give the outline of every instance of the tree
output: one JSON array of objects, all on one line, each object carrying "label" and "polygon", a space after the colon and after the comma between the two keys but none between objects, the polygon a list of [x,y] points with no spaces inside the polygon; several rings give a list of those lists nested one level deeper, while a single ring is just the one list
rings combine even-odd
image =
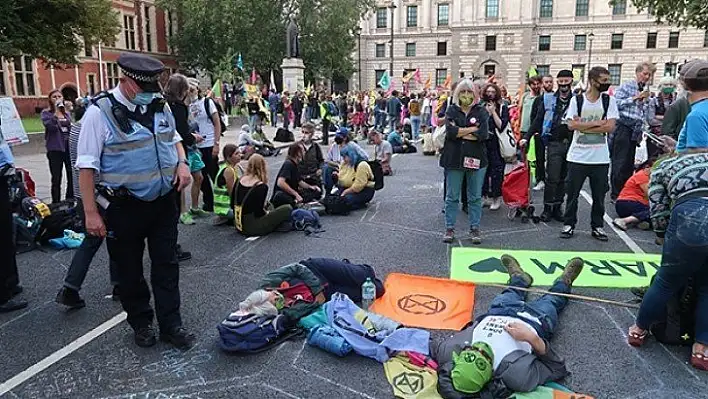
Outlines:
[{"label": "tree", "polygon": [[49,64],[63,64],[72,65],[78,63],[77,56],[83,47],[84,39],[88,44],[101,42],[112,43],[119,31],[117,12],[112,11],[111,0],[4,0],[2,6],[2,16],[0,20],[0,56],[10,58],[22,55],[43,59]]},{"label": "tree", "polygon": [[[640,12],[646,10],[651,10],[651,14],[656,17],[656,22],[661,23],[666,22],[673,25],[684,27],[690,26],[708,30],[708,1],[704,0],[683,0],[679,1],[673,0],[632,0],[633,5],[638,8]],[[611,0],[611,5],[621,0]]]}]

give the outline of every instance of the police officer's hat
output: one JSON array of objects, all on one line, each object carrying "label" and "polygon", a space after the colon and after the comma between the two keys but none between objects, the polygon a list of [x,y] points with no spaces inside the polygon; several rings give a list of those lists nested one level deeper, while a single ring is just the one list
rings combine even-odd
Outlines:
[{"label": "police officer's hat", "polygon": [[117,62],[122,71],[123,75],[133,79],[138,85],[142,89],[146,92],[160,92],[161,90],[158,81],[160,75],[165,68],[164,64],[156,58],[141,54],[135,53],[126,53],[120,55]]}]

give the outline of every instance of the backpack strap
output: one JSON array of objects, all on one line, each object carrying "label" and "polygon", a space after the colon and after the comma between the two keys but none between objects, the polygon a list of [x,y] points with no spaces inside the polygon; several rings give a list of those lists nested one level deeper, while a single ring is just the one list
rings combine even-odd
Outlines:
[{"label": "backpack strap", "polygon": [[606,93],[602,93],[601,96],[602,97],[603,113],[602,120],[606,119],[609,107],[610,100],[610,96]]},{"label": "backpack strap", "polygon": [[578,117],[582,117],[582,109],[584,101],[584,97],[583,94],[577,94],[575,97],[576,102],[576,106],[577,112]]}]

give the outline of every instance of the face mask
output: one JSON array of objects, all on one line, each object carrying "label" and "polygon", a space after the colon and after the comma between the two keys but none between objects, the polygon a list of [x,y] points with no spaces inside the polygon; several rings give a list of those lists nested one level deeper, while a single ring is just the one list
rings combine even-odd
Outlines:
[{"label": "face mask", "polygon": [[559,89],[560,92],[565,93],[569,92],[571,88],[571,85],[569,84],[564,84],[562,85],[558,85]]},{"label": "face mask", "polygon": [[460,105],[464,107],[469,107],[467,106],[473,105],[472,104],[474,100],[474,96],[470,94],[463,94],[465,95],[460,95],[459,100]]},{"label": "face mask", "polygon": [[611,83],[598,83],[598,84],[597,88],[600,93],[607,92],[609,89],[611,85]]},{"label": "face mask", "polygon": [[136,105],[148,105],[152,102],[155,97],[155,93],[146,92],[142,92],[137,94],[133,100],[130,102]]},{"label": "face mask", "polygon": [[638,83],[638,87],[639,91],[643,91],[645,86],[645,83],[640,83],[642,82]]},{"label": "face mask", "polygon": [[667,94],[672,94],[675,90],[675,88],[673,87],[666,87],[662,88],[662,93]]}]

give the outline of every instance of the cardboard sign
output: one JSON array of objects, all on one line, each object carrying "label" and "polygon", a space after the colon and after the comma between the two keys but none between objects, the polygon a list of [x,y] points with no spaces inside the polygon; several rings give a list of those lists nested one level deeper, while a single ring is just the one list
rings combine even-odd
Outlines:
[{"label": "cardboard sign", "polygon": [[0,117],[1,123],[0,128],[5,141],[11,146],[28,143],[29,141],[20,116],[15,106],[13,99],[9,97],[0,97]]},{"label": "cardboard sign", "polygon": [[495,283],[504,284],[510,279],[500,259],[504,253],[516,258],[522,268],[534,277],[534,286],[550,286],[562,273],[567,262],[574,257],[581,257],[585,262],[584,270],[575,282],[574,286],[592,287],[625,288],[649,285],[651,278],[660,267],[661,255],[650,254],[552,251],[523,251],[467,248],[453,248],[451,259],[451,279],[481,283]]}]

